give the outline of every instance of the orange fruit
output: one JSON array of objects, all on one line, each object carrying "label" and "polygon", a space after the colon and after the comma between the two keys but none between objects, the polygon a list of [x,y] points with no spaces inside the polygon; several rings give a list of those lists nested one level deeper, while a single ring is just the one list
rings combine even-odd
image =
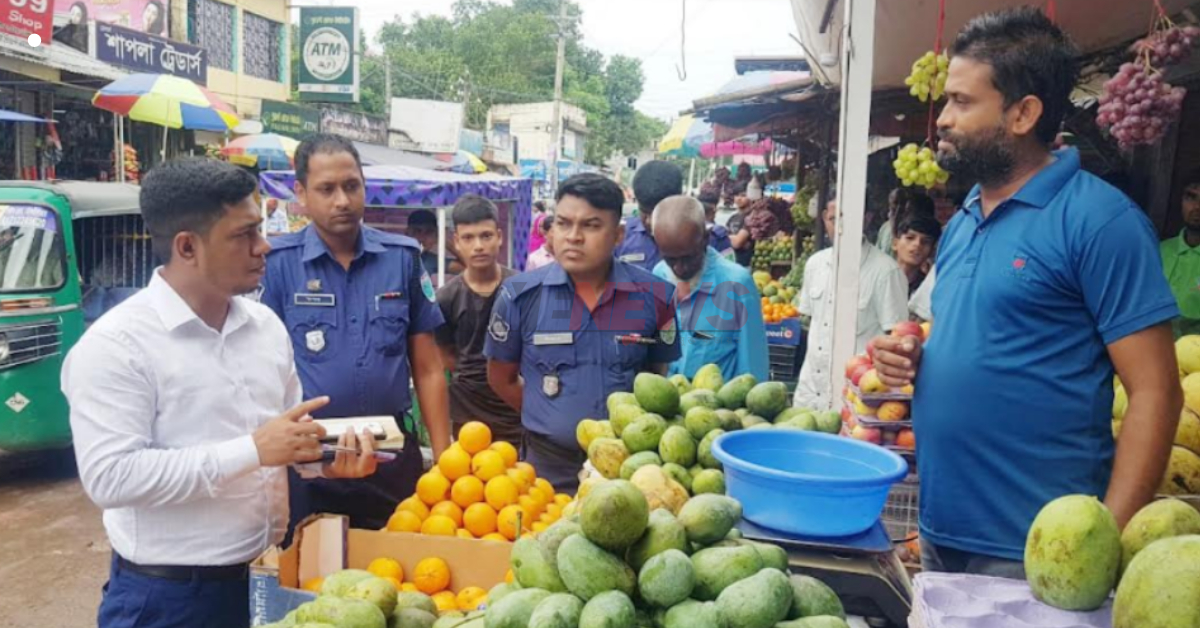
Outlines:
[{"label": "orange fruit", "polygon": [[450,583],[450,570],[448,565],[442,558],[431,557],[420,560],[412,573],[412,581],[420,592],[430,595],[446,590]]},{"label": "orange fruit", "polygon": [[461,529],[456,530],[456,536],[459,538],[472,540],[476,538],[471,532],[465,529]]},{"label": "orange fruit", "polygon": [[422,523],[420,533],[430,535],[455,536],[457,527],[453,519],[443,515],[432,515]]},{"label": "orange fruit", "polygon": [[572,497],[569,495],[560,493],[554,496],[554,502],[560,506],[564,507],[572,501]]},{"label": "orange fruit", "polygon": [[458,442],[466,452],[473,455],[487,449],[492,443],[492,434],[490,428],[484,423],[477,421],[472,421],[462,426],[459,432],[458,438]]},{"label": "orange fruit", "polygon": [[485,535],[480,539],[484,540],[502,542],[509,543],[509,539],[497,532],[493,532]]},{"label": "orange fruit", "polygon": [[550,497],[552,497],[553,493],[548,494],[539,487],[535,486],[529,489],[528,496],[535,500],[538,505],[539,511],[544,509],[547,504],[550,503]]},{"label": "orange fruit", "polygon": [[504,578],[504,582],[510,584],[514,582],[515,576],[513,571],[510,568],[506,573]]},{"label": "orange fruit", "polygon": [[315,577],[303,583],[302,588],[303,590],[320,593],[323,585],[324,577]]},{"label": "orange fruit", "polygon": [[462,448],[456,445],[453,445],[443,452],[438,461],[438,467],[447,480],[453,481],[471,473],[471,455]]},{"label": "orange fruit", "polygon": [[513,481],[507,476],[498,476],[488,481],[485,487],[485,497],[487,502],[494,510],[498,511],[517,502],[519,494],[517,487]]},{"label": "orange fruit", "polygon": [[504,460],[506,467],[513,467],[518,462],[518,451],[512,444],[504,441],[496,441],[488,448],[499,453],[500,453]]},{"label": "orange fruit", "polygon": [[466,587],[459,591],[456,597],[458,610],[465,611],[472,611],[477,609],[487,598],[487,592],[483,589],[479,587]]},{"label": "orange fruit", "polygon": [[520,493],[525,493],[533,485],[526,480],[525,474],[518,469],[514,468],[507,469],[506,475],[514,484]]},{"label": "orange fruit", "polygon": [[382,578],[392,584],[394,588],[398,591],[400,591],[402,587],[402,582],[396,578],[389,577],[385,578]]},{"label": "orange fruit", "polygon": [[429,509],[427,505],[423,503],[419,496],[413,495],[400,502],[396,508],[396,512],[407,511],[417,516],[418,519],[422,521],[429,516]]},{"label": "orange fruit", "polygon": [[402,582],[404,578],[404,571],[399,562],[391,558],[385,558],[381,557],[373,560],[367,567],[367,571],[381,578],[393,578]]},{"label": "orange fruit", "polygon": [[457,596],[451,591],[442,591],[431,596],[436,606],[439,613],[458,610]]},{"label": "orange fruit", "polygon": [[463,519],[463,511],[458,505],[451,501],[445,501],[437,504],[431,510],[431,517],[440,515],[450,518],[454,523],[456,527],[461,527]]},{"label": "orange fruit", "polygon": [[563,506],[556,503],[549,503],[545,508],[545,513],[551,517],[556,520],[561,518]]},{"label": "orange fruit", "polygon": [[416,585],[410,582],[404,582],[399,586],[399,591],[404,592],[420,592]]},{"label": "orange fruit", "polygon": [[402,532],[415,533],[420,531],[422,526],[422,520],[411,512],[406,510],[401,510],[394,513],[389,519],[386,526],[386,530],[393,532]]},{"label": "orange fruit", "polygon": [[499,533],[509,540],[515,540],[518,536],[518,519],[520,519],[522,528],[528,529],[531,524],[529,514],[520,507],[514,505],[510,505],[501,510],[498,516],[497,525]]},{"label": "orange fruit", "polygon": [[549,526],[549,524],[543,521],[537,521],[532,525],[532,529],[531,531],[535,534],[539,534],[545,531]]},{"label": "orange fruit", "polygon": [[472,475],[468,475],[460,478],[454,482],[451,491],[451,500],[456,504],[465,509],[471,505],[484,501],[484,480]]},{"label": "orange fruit", "polygon": [[530,525],[542,514],[542,508],[535,498],[529,495],[524,495],[519,497],[518,504],[526,514],[526,519]]},{"label": "orange fruit", "polygon": [[501,475],[505,474],[506,469],[503,457],[500,453],[490,450],[485,450],[478,453],[473,457],[471,465],[472,472],[476,477],[485,482]]},{"label": "orange fruit", "polygon": [[425,473],[443,477],[444,476],[435,461],[434,465]]},{"label": "orange fruit", "polygon": [[476,503],[468,507],[463,515],[464,527],[477,537],[482,537],[488,534],[496,531],[497,515],[495,510],[489,505],[485,503]]},{"label": "orange fruit", "polygon": [[427,473],[419,478],[416,489],[418,498],[426,505],[432,506],[446,499],[451,485],[448,479],[440,475],[435,475]]},{"label": "orange fruit", "polygon": [[546,502],[548,503],[553,500],[555,493],[554,488],[549,481],[543,478],[536,478],[533,485],[542,490],[546,497]]},{"label": "orange fruit", "polygon": [[513,466],[523,474],[526,480],[530,485],[534,485],[536,480],[538,479],[534,468],[529,462],[518,462]]}]

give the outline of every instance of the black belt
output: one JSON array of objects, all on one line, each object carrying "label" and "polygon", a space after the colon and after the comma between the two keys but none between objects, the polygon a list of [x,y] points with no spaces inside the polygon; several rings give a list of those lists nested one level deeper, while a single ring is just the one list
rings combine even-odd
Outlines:
[{"label": "black belt", "polygon": [[116,560],[120,568],[145,576],[163,579],[181,581],[201,580],[205,581],[244,580],[248,578],[249,568],[248,563],[225,566],[176,566],[154,565],[140,565],[129,561],[116,554]]}]

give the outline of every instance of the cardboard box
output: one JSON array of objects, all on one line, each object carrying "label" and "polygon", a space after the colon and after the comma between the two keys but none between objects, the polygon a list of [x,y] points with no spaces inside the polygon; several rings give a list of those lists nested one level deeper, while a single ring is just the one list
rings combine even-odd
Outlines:
[{"label": "cardboard box", "polygon": [[315,515],[302,523],[291,546],[285,549],[273,547],[252,563],[250,577],[251,625],[258,626],[281,620],[286,614],[300,605],[316,598],[316,594],[300,589],[301,583],[347,568],[365,569],[373,559],[384,557],[393,558],[401,564],[407,581],[420,560],[430,557],[439,557],[446,561],[451,571],[451,590],[456,592],[466,587],[473,586],[489,589],[502,582],[508,569],[512,544],[489,541],[382,531],[350,529],[347,517],[333,515]]}]

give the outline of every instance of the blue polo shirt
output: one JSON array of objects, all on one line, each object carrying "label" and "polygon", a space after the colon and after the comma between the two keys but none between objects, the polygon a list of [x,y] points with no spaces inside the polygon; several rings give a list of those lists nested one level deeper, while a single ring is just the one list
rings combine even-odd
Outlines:
[{"label": "blue polo shirt", "polygon": [[[683,374],[690,379],[706,364],[718,364],[726,381],[748,372],[761,381],[768,380],[768,349],[759,295],[749,270],[725,258],[710,246],[707,250],[704,269],[694,283],[691,293],[681,302],[677,302],[677,315],[680,322],[682,357],[671,364],[670,374]],[[655,269],[655,275],[677,286],[678,280],[665,262],[660,262]]]},{"label": "blue polo shirt", "polygon": [[645,226],[640,216],[633,216],[626,219],[625,224],[625,235],[623,241],[614,251],[614,255],[618,260],[635,265],[648,272],[652,272],[661,259],[661,257],[657,244],[652,235]]},{"label": "blue polo shirt", "polygon": [[[494,307],[484,352],[489,359],[520,364],[520,373],[524,381],[522,424],[528,431],[547,437],[557,445],[577,449],[575,430],[581,419],[607,419],[606,397],[614,391],[631,391],[635,376],[653,364],[670,364],[680,356],[673,305],[674,286],[637,267],[614,260],[609,284],[593,312],[576,296],[573,281],[557,262],[507,279],[502,286]],[[634,334],[657,341],[654,345],[617,343],[618,337]]]},{"label": "blue polo shirt", "polygon": [[1125,337],[1174,318],[1179,313],[1163,273],[1154,229],[1139,208],[1119,191],[1082,169],[1076,149],[1056,151],[1054,161],[984,219],[978,186],[948,225],[939,246],[937,282],[931,299],[935,329],[923,353],[914,402],[920,483],[920,530],[923,538],[949,548],[1021,561],[1028,529],[1039,510],[1052,499],[1076,493],[1105,497],[1115,448],[1110,427],[1114,369],[1106,347]]},{"label": "blue polo shirt", "polygon": [[410,335],[432,332],[444,322],[428,276],[420,264],[420,245],[413,239],[363,226],[354,259],[348,272],[334,258],[311,224],[302,231],[272,239],[261,302],[276,312],[289,330],[306,399],[327,395],[332,401],[314,415],[319,418],[380,415],[401,416],[410,409],[410,364],[406,345]]}]

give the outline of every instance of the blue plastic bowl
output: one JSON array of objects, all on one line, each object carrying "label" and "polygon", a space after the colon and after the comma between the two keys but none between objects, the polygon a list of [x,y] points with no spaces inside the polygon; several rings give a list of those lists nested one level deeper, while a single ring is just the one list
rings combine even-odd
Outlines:
[{"label": "blue plastic bowl", "polygon": [[724,466],[728,494],[741,502],[745,518],[756,524],[791,534],[825,537],[839,537],[855,535],[869,530],[881,516],[891,486],[906,476],[909,467],[901,457],[879,446],[839,436],[787,429],[734,431],[719,437],[713,445],[713,454]]}]

